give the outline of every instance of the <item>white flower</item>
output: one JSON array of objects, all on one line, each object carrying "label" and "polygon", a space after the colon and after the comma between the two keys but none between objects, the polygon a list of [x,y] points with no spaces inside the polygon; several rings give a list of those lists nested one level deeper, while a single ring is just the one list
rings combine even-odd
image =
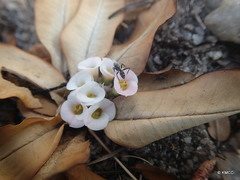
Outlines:
[{"label": "white flower", "polygon": [[100,57],[90,57],[92,58],[88,58],[82,61],[78,64],[78,67],[79,71],[84,71],[92,75],[95,79],[98,78],[99,74],[99,70],[98,69],[102,62]]},{"label": "white flower", "polygon": [[125,96],[129,96],[133,95],[137,92],[138,88],[138,79],[136,75],[132,70],[126,69],[125,71],[124,69],[125,76],[124,80],[119,74],[120,73],[116,73],[116,75],[114,79],[114,87],[117,93]]},{"label": "white flower", "polygon": [[105,96],[105,91],[99,84],[94,81],[90,81],[88,82],[79,88],[74,91],[71,92],[69,96],[72,96],[76,98],[82,103],[87,106],[89,106],[97,103],[103,100]]},{"label": "white flower", "polygon": [[112,81],[114,77],[114,74],[113,65],[115,61],[114,61],[109,58],[103,58],[102,63],[100,66],[100,71],[102,74],[106,84],[107,83],[108,83]]},{"label": "white flower", "polygon": [[84,125],[83,119],[84,119],[86,111],[87,111],[87,107],[81,103],[80,102],[79,100],[70,96],[69,96],[67,100],[63,103],[60,110],[60,114],[62,119],[69,124],[70,127],[77,128],[83,127]]},{"label": "white flower", "polygon": [[116,109],[115,104],[111,101],[105,98],[102,101],[94,105],[89,108],[84,119],[84,123],[88,128],[96,131],[104,129],[107,125],[109,121],[113,120],[116,114]]},{"label": "white flower", "polygon": [[79,72],[77,73],[73,76],[71,77],[66,86],[67,89],[70,90],[74,90],[82,86],[88,82],[89,81],[93,81],[93,76],[85,72]]}]

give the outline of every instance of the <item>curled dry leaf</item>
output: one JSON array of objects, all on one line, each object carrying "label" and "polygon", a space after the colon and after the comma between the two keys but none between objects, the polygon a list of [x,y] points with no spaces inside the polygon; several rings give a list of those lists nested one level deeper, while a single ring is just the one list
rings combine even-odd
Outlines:
[{"label": "curled dry leaf", "polygon": [[137,164],[134,168],[138,171],[142,173],[145,179],[146,178],[148,180],[177,180],[177,178],[175,176],[168,173],[164,171],[157,167],[144,164]]},{"label": "curled dry leaf", "polygon": [[35,3],[35,21],[36,31],[40,40],[50,53],[52,62],[55,67],[61,71],[64,71],[66,67],[61,51],[60,42],[60,35],[63,28],[71,19],[75,14],[81,2],[81,0],[37,0]]},{"label": "curled dry leaf", "polygon": [[15,126],[11,125],[8,125],[0,128],[0,137],[1,135],[0,144],[1,147],[0,152],[0,179],[17,179],[15,180],[31,179],[42,166],[49,158],[52,154],[56,148],[61,138],[64,126],[59,125],[60,121],[61,121],[59,117],[55,117],[55,118],[47,120],[48,119],[37,118],[27,119],[20,124]]},{"label": "curled dry leaf", "polygon": [[67,174],[68,180],[105,180],[105,179],[94,173],[88,169],[86,165],[82,164],[77,166],[76,166],[68,171]]},{"label": "curled dry leaf", "polygon": [[62,74],[49,64],[41,59],[37,57],[27,53],[13,46],[2,44],[0,44],[0,51],[1,57],[0,64],[0,68],[12,73],[24,79],[29,81],[34,84],[44,89],[46,88],[50,88],[55,87],[61,84],[61,83],[65,82],[65,79]]},{"label": "curled dry leaf", "polygon": [[33,180],[37,180],[48,179],[57,174],[66,171],[70,168],[76,165],[76,164],[85,163],[88,161],[90,153],[90,143],[89,141],[85,141],[84,134],[82,133],[80,134],[69,141],[67,141],[59,146],[58,147],[51,157],[46,163],[34,177]]},{"label": "curled dry leaf", "polygon": [[111,0],[103,0],[95,1],[83,0],[77,13],[69,24],[63,31],[62,35],[61,40],[63,51],[66,57],[69,70],[71,75],[75,74],[77,71],[77,64],[81,61],[89,57],[97,56],[102,57],[106,56],[110,49],[112,45],[112,43],[116,29],[123,19],[123,14],[111,19],[107,19],[110,14],[124,5],[124,0],[119,0],[115,1]]},{"label": "curled dry leaf", "polygon": [[106,135],[115,142],[128,147],[137,148],[144,146],[152,142],[165,137],[182,130],[186,129],[217,119],[229,116],[240,112],[239,94],[240,88],[240,71],[218,71],[203,75],[186,84],[172,88],[150,91],[145,91],[139,92],[133,96],[129,97],[119,97],[114,100],[117,110],[115,121],[110,122],[105,130]]},{"label": "curled dry leaf", "polygon": [[209,122],[208,133],[209,131],[210,136],[216,140],[221,141],[225,141],[229,137],[231,130],[230,122],[228,117],[227,117],[213,121]]},{"label": "curled dry leaf", "polygon": [[140,14],[134,31],[129,40],[125,43],[121,45],[117,45],[113,46],[113,47],[109,53],[109,57],[116,60],[120,63],[122,63],[131,68],[136,74],[140,74],[145,68],[145,67],[151,47],[152,42],[156,31],[160,25],[161,25],[175,13],[176,9],[176,0],[161,0],[156,2],[150,9],[145,11]]},{"label": "curled dry leaf", "polygon": [[171,69],[171,70],[166,72],[160,73],[162,72],[143,73],[138,77],[139,81],[138,86],[138,91],[152,90],[156,90],[166,88],[172,87],[184,84],[194,79],[194,76],[190,73],[175,69]]},{"label": "curled dry leaf", "polygon": [[194,174],[193,178],[191,179],[194,180],[204,180],[208,179],[209,176],[212,172],[216,164],[216,159],[211,159],[213,160],[208,160],[203,162]]},{"label": "curled dry leaf", "polygon": [[41,108],[42,106],[42,105],[38,99],[33,97],[29,89],[23,87],[19,87],[12,83],[2,78],[2,76],[0,73],[0,99],[5,99],[11,97],[17,97],[24,103],[26,107],[31,108]]}]

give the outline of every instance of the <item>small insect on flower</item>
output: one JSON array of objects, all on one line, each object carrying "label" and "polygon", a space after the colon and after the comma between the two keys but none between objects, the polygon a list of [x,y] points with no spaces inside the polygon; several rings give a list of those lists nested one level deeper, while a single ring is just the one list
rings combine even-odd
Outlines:
[{"label": "small insect on flower", "polygon": [[119,79],[118,74],[120,75],[122,79],[125,79],[126,75],[124,71],[127,70],[127,74],[129,72],[130,68],[126,68],[124,64],[119,65],[118,63],[114,63],[113,65],[113,69],[116,73],[117,78]]}]

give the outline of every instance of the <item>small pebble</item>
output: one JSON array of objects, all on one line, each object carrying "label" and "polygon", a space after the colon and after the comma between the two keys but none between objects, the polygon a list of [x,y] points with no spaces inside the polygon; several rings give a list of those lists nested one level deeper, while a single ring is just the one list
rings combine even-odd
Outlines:
[{"label": "small pebble", "polygon": [[194,45],[200,45],[203,41],[204,38],[203,35],[197,34],[193,34],[192,37],[192,41]]},{"label": "small pebble", "polygon": [[154,63],[158,64],[156,65],[161,65],[163,63],[160,59],[160,57],[161,56],[157,55],[153,58]]},{"label": "small pebble", "polygon": [[192,140],[192,138],[190,137],[185,137],[184,140],[185,143],[190,144]]},{"label": "small pebble", "polygon": [[223,55],[224,54],[220,51],[210,51],[208,54],[208,56],[214,60],[216,60],[220,59]]}]

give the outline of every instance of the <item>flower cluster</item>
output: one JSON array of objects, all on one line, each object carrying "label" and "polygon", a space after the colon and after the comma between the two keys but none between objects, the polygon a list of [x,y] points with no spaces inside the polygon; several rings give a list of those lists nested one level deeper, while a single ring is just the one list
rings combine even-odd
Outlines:
[{"label": "flower cluster", "polygon": [[68,82],[66,88],[71,91],[67,98],[67,100],[62,104],[60,112],[62,119],[68,123],[70,127],[77,128],[83,127],[84,125],[93,130],[100,130],[104,129],[107,125],[109,121],[113,120],[116,114],[116,108],[114,103],[109,100],[117,95],[121,95],[128,96],[132,95],[136,93],[138,88],[138,79],[135,73],[128,68],[124,68],[111,59],[107,58],[92,57],[87,59],[83,61],[78,64],[78,68],[79,72],[72,76]]}]

